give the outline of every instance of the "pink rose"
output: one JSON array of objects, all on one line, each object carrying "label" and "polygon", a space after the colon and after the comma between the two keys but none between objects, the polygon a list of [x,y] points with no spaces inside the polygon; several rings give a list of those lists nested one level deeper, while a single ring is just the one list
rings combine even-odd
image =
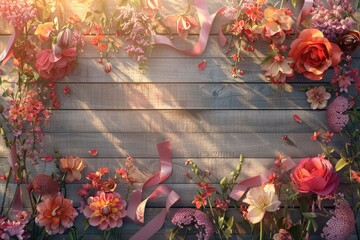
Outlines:
[{"label": "pink rose", "polygon": [[339,179],[337,173],[333,171],[333,166],[328,160],[324,159],[325,155],[319,155],[318,157],[302,159],[297,166],[293,171],[290,176],[294,186],[296,190],[302,193],[314,193],[321,196],[332,195],[335,191],[339,183]]}]

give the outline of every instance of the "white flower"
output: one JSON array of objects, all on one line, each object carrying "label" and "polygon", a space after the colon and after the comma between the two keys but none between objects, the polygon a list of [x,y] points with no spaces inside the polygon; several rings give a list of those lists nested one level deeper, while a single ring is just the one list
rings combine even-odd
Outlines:
[{"label": "white flower", "polygon": [[275,192],[275,188],[273,184],[268,184],[263,187],[255,187],[250,189],[247,194],[245,199],[242,201],[249,204],[247,217],[250,222],[254,224],[259,223],[263,218],[266,211],[271,212],[275,212],[279,207],[281,203],[278,199],[279,197]]}]

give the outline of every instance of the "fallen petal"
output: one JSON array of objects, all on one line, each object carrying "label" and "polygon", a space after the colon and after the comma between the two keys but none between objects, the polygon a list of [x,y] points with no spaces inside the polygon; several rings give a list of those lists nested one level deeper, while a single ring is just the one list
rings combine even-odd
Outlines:
[{"label": "fallen petal", "polygon": [[90,151],[89,149],[89,154],[93,156],[96,156],[98,153],[99,152],[95,149],[91,149]]},{"label": "fallen petal", "polygon": [[206,60],[205,59],[203,60],[202,61],[198,66],[199,71],[200,70],[204,70],[206,67]]}]

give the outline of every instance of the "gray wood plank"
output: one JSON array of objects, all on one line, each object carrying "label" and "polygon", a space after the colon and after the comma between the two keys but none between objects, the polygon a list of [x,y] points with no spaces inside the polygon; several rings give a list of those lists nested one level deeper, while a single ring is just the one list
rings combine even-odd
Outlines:
[{"label": "gray wood plank", "polygon": [[[55,110],[53,114],[48,126],[45,128],[45,132],[67,132],[71,133],[84,132],[186,132],[225,132],[229,133],[236,132],[259,132],[264,133],[268,132],[287,133],[308,133],[321,128],[327,128],[326,111],[300,110],[123,110],[119,111],[113,110],[84,110],[80,111],[74,110]],[[301,125],[292,118],[294,114],[298,115],[302,121]]]},{"label": "gray wood plank", "polygon": [[305,86],[297,85],[293,85],[293,92],[290,93],[279,89],[270,84],[209,84],[205,83],[201,84],[191,84],[187,83],[171,84],[160,84],[144,83],[134,84],[126,83],[122,84],[111,83],[107,84],[57,84],[61,90],[65,85],[70,87],[72,93],[69,97],[59,93],[59,99],[62,109],[158,109],[254,109],[258,110],[265,109],[310,109],[310,105],[306,101],[307,98],[305,93],[298,90]]}]

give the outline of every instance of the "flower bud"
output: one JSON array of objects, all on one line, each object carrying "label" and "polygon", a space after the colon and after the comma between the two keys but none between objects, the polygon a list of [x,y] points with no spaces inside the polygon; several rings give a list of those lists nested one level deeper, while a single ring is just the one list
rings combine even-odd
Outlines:
[{"label": "flower bud", "polygon": [[68,28],[66,28],[60,32],[57,37],[57,45],[61,48],[70,48],[73,43],[73,35],[72,31]]},{"label": "flower bud", "polygon": [[106,73],[110,73],[112,70],[112,64],[109,62],[108,62],[104,64],[103,67],[103,68]]}]

